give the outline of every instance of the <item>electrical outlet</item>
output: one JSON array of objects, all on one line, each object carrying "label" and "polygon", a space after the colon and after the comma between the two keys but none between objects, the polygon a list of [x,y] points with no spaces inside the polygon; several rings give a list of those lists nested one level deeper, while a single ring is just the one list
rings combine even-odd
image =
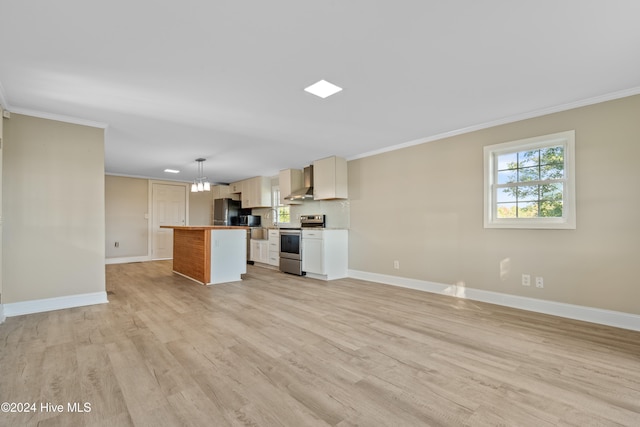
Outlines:
[{"label": "electrical outlet", "polygon": [[522,274],[522,286],[530,286],[531,282],[531,278],[529,274]]},{"label": "electrical outlet", "polygon": [[399,263],[399,261],[398,260],[394,260],[393,264],[394,268],[394,269],[398,269],[400,268]]},{"label": "electrical outlet", "polygon": [[543,277],[539,276],[538,275],[535,279],[535,283],[537,288],[544,288],[544,282]]}]

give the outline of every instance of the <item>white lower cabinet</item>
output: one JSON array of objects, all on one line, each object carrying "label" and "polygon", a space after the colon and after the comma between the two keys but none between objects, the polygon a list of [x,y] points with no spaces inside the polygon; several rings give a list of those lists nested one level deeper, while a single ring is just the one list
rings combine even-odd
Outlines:
[{"label": "white lower cabinet", "polygon": [[316,278],[324,280],[332,280],[347,277],[348,263],[348,230],[342,230],[314,229],[312,230],[302,230],[302,269],[308,277]]},{"label": "white lower cabinet", "polygon": [[256,239],[251,239],[250,254],[250,259],[255,262],[266,264],[278,267],[279,265],[279,230],[268,230],[268,240]]},{"label": "white lower cabinet", "polygon": [[322,236],[322,231],[318,232],[310,233],[306,235],[303,234],[302,247],[303,259],[302,268],[304,272],[321,275],[326,274],[324,259],[325,258],[323,249],[324,247],[324,240]]},{"label": "white lower cabinet", "polygon": [[268,264],[274,266],[279,267],[279,259],[280,239],[279,230],[275,229],[270,229],[268,232]]},{"label": "white lower cabinet", "polygon": [[257,262],[263,263],[267,264],[269,259],[268,250],[268,241],[264,240],[252,239],[250,245],[250,257],[252,261]]}]

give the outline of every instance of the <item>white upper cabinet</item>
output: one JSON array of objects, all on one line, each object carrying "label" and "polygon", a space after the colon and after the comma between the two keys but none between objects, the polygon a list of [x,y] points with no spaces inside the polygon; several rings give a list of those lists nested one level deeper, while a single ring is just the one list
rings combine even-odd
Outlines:
[{"label": "white upper cabinet", "polygon": [[211,187],[212,195],[213,200],[220,199],[229,198],[235,200],[240,200],[240,196],[239,193],[232,193],[230,185],[217,184]]},{"label": "white upper cabinet", "polygon": [[232,193],[242,193],[243,191],[243,185],[245,180],[240,181],[234,182],[229,185],[229,192]]},{"label": "white upper cabinet", "polygon": [[255,177],[242,181],[242,193],[241,198],[242,208],[271,207],[271,179],[267,177]]},{"label": "white upper cabinet", "polygon": [[230,197],[229,186],[227,185],[214,185],[212,186],[211,187],[212,197],[214,200],[217,199],[228,198]]},{"label": "white upper cabinet", "polygon": [[287,169],[279,171],[279,180],[280,198],[279,205],[298,204],[301,202],[286,200],[285,197],[289,196],[293,191],[301,189],[304,185],[303,175],[303,171],[298,169]]},{"label": "white upper cabinet", "polygon": [[339,199],[348,199],[347,163],[346,159],[339,157],[334,156],[319,160],[313,162],[314,180],[314,200]]}]

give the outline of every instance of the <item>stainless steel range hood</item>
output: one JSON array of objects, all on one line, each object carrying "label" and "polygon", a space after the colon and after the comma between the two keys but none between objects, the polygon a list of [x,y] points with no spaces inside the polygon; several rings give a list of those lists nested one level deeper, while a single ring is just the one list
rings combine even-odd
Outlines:
[{"label": "stainless steel range hood", "polygon": [[294,191],[289,195],[284,198],[287,200],[309,200],[313,199],[313,164],[304,168],[303,172],[304,182],[304,188],[300,189]]}]

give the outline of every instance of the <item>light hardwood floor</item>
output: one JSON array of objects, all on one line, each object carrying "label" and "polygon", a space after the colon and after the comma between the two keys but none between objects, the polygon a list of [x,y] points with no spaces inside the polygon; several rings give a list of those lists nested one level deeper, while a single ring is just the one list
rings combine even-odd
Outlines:
[{"label": "light hardwood floor", "polygon": [[[0,402],[36,402],[36,413],[0,413],[0,425],[81,426],[239,426],[410,426],[414,425],[475,426],[640,426],[640,333],[351,279],[323,283],[252,266],[242,282],[204,287],[172,273],[170,261],[107,266],[108,304],[9,318],[0,327]],[[90,412],[68,413],[67,402],[90,403]],[[64,414],[40,411],[41,403],[64,404]]]}]

